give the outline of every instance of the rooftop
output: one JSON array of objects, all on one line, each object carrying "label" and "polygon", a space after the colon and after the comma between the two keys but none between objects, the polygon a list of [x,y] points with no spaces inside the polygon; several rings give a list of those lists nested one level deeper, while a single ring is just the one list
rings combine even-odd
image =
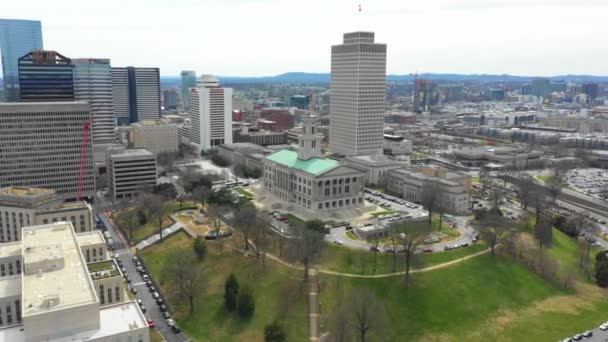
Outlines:
[{"label": "rooftop", "polygon": [[9,195],[30,196],[42,194],[54,193],[55,191],[50,189],[34,188],[28,187],[24,187],[10,186],[12,187],[0,188],[0,194]]},{"label": "rooftop", "polygon": [[0,244],[0,259],[9,257],[13,257],[20,256],[22,252],[21,247],[21,241],[16,241],[12,242],[4,243]]},{"label": "rooftop", "polygon": [[76,236],[78,243],[79,246],[84,246],[101,244],[105,244],[105,240],[100,230],[93,230],[92,231],[79,233]]},{"label": "rooftop", "polygon": [[0,278],[0,298],[7,298],[21,296],[22,291],[21,290],[21,275],[14,275],[12,276]]},{"label": "rooftop", "polygon": [[111,150],[111,157],[128,157],[143,156],[147,157],[151,156],[155,156],[155,154],[145,149],[141,148],[137,148],[133,149],[115,149]]},{"label": "rooftop", "polygon": [[50,224],[27,227],[22,228],[22,250],[24,270],[23,277],[23,316],[25,317],[47,312],[85,305],[97,302],[97,297],[72,226],[71,222],[59,222]]},{"label": "rooftop", "polygon": [[121,274],[118,270],[117,266],[113,260],[107,260],[99,262],[87,264],[88,269],[93,280],[121,276]]},{"label": "rooftop", "polygon": [[341,165],[337,160],[329,159],[313,158],[306,160],[299,159],[297,152],[290,150],[282,150],[266,156],[266,159],[290,168],[298,169],[316,176],[331,170]]}]

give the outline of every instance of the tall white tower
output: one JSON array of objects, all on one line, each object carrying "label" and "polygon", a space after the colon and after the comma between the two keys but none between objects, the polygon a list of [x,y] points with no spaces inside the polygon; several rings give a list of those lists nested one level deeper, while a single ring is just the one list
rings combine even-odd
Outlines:
[{"label": "tall white tower", "polygon": [[322,157],[322,153],[321,146],[322,135],[318,133],[317,128],[317,117],[315,116],[309,115],[303,118],[303,130],[302,134],[299,138],[298,159],[306,160],[317,157],[318,158]]},{"label": "tall white tower", "polygon": [[331,65],[331,76],[330,121],[329,148],[331,152],[341,154],[346,156],[382,154],[384,114],[385,108],[386,44],[374,43],[374,32],[354,32],[344,34],[343,44],[332,46]]},{"label": "tall white tower", "polygon": [[189,111],[191,120],[190,139],[191,143],[200,150],[208,150],[223,144],[228,144],[232,143],[232,96],[233,92],[232,88],[223,88],[219,86],[219,82],[215,76],[211,75],[203,75],[197,83],[197,87],[190,90],[190,107]]}]

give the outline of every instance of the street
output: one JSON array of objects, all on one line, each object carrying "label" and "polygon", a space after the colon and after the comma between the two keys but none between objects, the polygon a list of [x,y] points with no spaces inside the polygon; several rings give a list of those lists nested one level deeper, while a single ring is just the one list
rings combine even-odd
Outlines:
[{"label": "street", "polygon": [[114,240],[115,252],[113,252],[118,254],[127,275],[131,280],[133,285],[139,292],[135,295],[136,299],[141,299],[147,310],[145,316],[153,320],[156,324],[156,328],[164,337],[168,342],[181,342],[190,341],[182,334],[175,334],[168,325],[160,310],[139,273],[138,273],[132,260],[133,255],[131,251],[126,245],[122,237],[117,231],[112,222],[106,215],[104,211],[106,207],[103,200],[95,202],[95,211],[106,227]]}]

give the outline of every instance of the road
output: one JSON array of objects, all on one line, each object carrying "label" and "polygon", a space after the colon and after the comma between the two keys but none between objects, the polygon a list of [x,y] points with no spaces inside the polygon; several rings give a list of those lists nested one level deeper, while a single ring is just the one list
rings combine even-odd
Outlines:
[{"label": "road", "polygon": [[593,335],[589,338],[584,338],[580,341],[585,342],[608,342],[608,331],[603,331],[599,329],[599,327],[589,330],[593,332]]},{"label": "road", "polygon": [[115,253],[117,253],[125,269],[126,274],[132,281],[132,285],[139,291],[135,298],[141,299],[147,310],[146,317],[152,319],[156,324],[156,328],[165,338],[169,342],[183,342],[190,340],[182,334],[175,334],[168,325],[151,294],[148,290],[140,274],[136,271],[134,263],[132,261],[133,255],[130,249],[126,245],[122,237],[114,226],[112,221],[106,215],[104,211],[107,207],[107,202],[103,200],[97,200],[94,206],[96,213],[104,223],[115,242]]}]

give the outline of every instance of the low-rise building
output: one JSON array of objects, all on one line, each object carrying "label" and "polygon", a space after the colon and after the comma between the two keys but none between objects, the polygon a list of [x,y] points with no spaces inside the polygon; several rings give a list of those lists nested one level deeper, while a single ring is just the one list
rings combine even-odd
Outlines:
[{"label": "low-rise building", "polygon": [[304,117],[303,132],[299,139],[299,151],[285,149],[266,156],[262,159],[264,190],[271,195],[271,200],[281,203],[296,203],[298,207],[313,211],[334,211],[364,207],[364,196],[363,191],[365,174],[361,171],[345,165],[334,159],[323,158],[321,152],[321,141],[322,137],[317,131],[314,117]]},{"label": "low-rise building", "polygon": [[456,150],[452,153],[462,164],[470,166],[483,166],[490,163],[505,169],[526,169],[529,167],[539,166],[542,162],[543,152],[534,150],[529,151],[522,147],[491,147],[464,148],[460,150]]},{"label": "low-rise building", "polygon": [[236,143],[244,142],[251,143],[264,146],[268,145],[272,145],[287,144],[287,132],[276,132],[274,131],[256,128],[253,127],[251,128],[246,125],[243,125],[240,130],[233,133],[233,141]]},{"label": "low-rise building", "polygon": [[362,156],[357,156],[347,157],[344,161],[345,165],[361,171],[365,173],[365,184],[378,185],[384,181],[385,177],[389,171],[399,169],[408,164],[393,160],[384,155],[364,155]]},{"label": "low-rise building", "polygon": [[262,170],[262,164],[261,159],[272,151],[257,144],[247,143],[233,143],[231,144],[226,144],[218,146],[218,152],[220,156],[234,165],[242,165],[250,169],[255,169]]},{"label": "low-rise building", "polygon": [[412,151],[412,141],[406,140],[402,136],[394,135],[384,134],[383,148],[384,154],[395,156],[398,155],[410,154]]},{"label": "low-rise building", "polygon": [[163,124],[159,121],[153,120],[144,120],[140,122],[132,124],[131,130],[129,136],[129,145],[135,148],[144,148],[149,151],[157,154],[163,152],[177,152],[179,143],[178,126],[171,124]]},{"label": "low-rise building", "polygon": [[412,202],[421,203],[425,188],[431,186],[440,193],[437,194],[438,204],[448,213],[459,215],[470,213],[470,195],[466,185],[462,183],[464,177],[462,174],[451,172],[441,175],[432,176],[424,174],[418,170],[409,170],[401,169],[388,172],[387,192]]},{"label": "low-rise building", "polygon": [[[22,231],[22,236],[19,242],[0,245],[0,265],[13,265],[11,272],[0,275],[0,340],[15,342],[66,341],[94,341],[98,342],[117,341],[149,342],[149,328],[145,317],[136,302],[126,300],[122,278],[111,288],[113,305],[103,306],[99,299],[102,293],[108,294],[107,289],[100,293],[96,287],[94,278],[101,275],[92,270],[108,271],[108,267],[101,267],[94,263],[87,265],[82,252],[78,236],[69,222],[57,222],[52,224],[24,227]],[[119,297],[114,297],[118,290]]]},{"label": "low-rise building", "polygon": [[64,203],[64,199],[54,190],[22,187],[9,187],[0,189],[0,242],[18,241],[21,237],[21,231],[22,227],[31,225],[44,224],[61,221],[70,221],[77,232],[88,232],[93,229],[92,208],[85,202],[70,202]]},{"label": "low-rise building", "polygon": [[157,160],[155,154],[145,149],[113,149],[109,152],[108,159],[108,189],[113,198],[126,198],[133,197],[143,190],[156,186],[158,174],[157,169]]}]

